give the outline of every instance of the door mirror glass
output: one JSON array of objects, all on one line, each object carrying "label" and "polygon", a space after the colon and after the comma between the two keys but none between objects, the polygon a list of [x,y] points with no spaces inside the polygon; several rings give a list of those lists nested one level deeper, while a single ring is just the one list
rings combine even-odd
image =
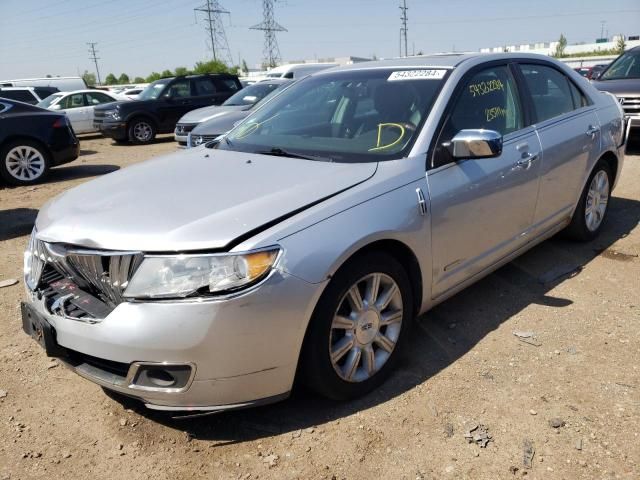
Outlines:
[{"label": "door mirror glass", "polygon": [[456,134],[451,141],[448,147],[454,159],[472,159],[497,157],[501,155],[503,146],[503,138],[501,134],[496,131],[480,129],[465,129]]},{"label": "door mirror glass", "polygon": [[59,104],[55,104],[50,107],[50,110],[58,111],[61,110],[61,105]]}]

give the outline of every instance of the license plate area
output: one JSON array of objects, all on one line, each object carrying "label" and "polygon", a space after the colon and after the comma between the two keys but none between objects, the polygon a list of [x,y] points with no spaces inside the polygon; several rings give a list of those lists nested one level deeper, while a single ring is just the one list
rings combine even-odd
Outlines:
[{"label": "license plate area", "polygon": [[28,303],[21,303],[22,322],[23,330],[44,348],[47,356],[59,358],[66,356],[66,350],[57,344],[55,329],[32,307]]}]

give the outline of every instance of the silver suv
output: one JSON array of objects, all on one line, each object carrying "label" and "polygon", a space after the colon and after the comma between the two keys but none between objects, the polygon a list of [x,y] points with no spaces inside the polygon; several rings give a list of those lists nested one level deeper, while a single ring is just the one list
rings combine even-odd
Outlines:
[{"label": "silver suv", "polygon": [[620,175],[623,161],[623,114],[613,95],[597,91],[569,68],[549,58],[523,54],[473,55],[410,58],[360,64],[319,72],[297,82],[252,113],[219,141],[123,169],[65,192],[40,210],[24,261],[28,300],[23,305],[23,328],[43,345],[48,355],[59,357],[82,376],[109,389],[141,399],[151,409],[217,411],[271,402],[289,396],[296,375],[322,395],[343,400],[361,395],[378,386],[391,372],[407,342],[413,318],[561,230],[580,240],[592,239],[604,228],[610,195]]}]

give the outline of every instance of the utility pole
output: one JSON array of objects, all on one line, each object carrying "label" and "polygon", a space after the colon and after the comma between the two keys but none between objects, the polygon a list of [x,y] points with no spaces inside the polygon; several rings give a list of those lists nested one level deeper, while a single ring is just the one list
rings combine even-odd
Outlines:
[{"label": "utility pole", "polygon": [[[407,37],[407,12],[408,8],[406,5],[406,0],[402,0],[402,4],[399,7],[402,13],[401,14],[402,27],[400,28],[401,35],[404,39],[404,57],[408,56]],[[401,43],[400,51],[400,55],[402,58],[402,45]]]},{"label": "utility pole", "polygon": [[600,37],[602,40],[604,33],[604,29],[607,22],[605,21],[601,21],[601,33]]},{"label": "utility pole", "polygon": [[96,69],[98,84],[101,85],[101,80],[99,71],[98,64],[99,57],[97,57],[97,53],[95,49],[97,42],[88,42],[87,45],[89,45],[89,53],[90,57],[89,58],[94,61]]},{"label": "utility pole", "polygon": [[274,0],[263,0],[263,21],[260,23],[249,28],[251,29],[264,31],[264,43],[263,58],[264,56],[263,65],[268,68],[276,67],[280,59],[280,53],[276,37],[276,32],[286,32],[286,29],[275,21],[274,14]]},{"label": "utility pole", "polygon": [[205,4],[193,10],[197,12],[203,12],[207,15],[205,19],[207,23],[206,28],[210,36],[210,44],[214,61],[219,61],[226,62],[230,67],[233,63],[232,58],[222,20],[222,15],[231,13],[220,6],[219,0],[207,0]]}]

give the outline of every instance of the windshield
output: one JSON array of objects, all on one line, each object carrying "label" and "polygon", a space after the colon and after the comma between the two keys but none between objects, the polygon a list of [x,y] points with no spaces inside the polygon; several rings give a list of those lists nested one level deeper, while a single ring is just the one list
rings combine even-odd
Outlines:
[{"label": "windshield", "polygon": [[599,79],[603,80],[610,80],[630,78],[640,78],[640,50],[633,50],[635,51],[630,51],[623,54],[615,60]]},{"label": "windshield", "polygon": [[154,100],[158,98],[164,89],[171,79],[166,79],[162,80],[159,80],[150,84],[139,94],[138,99],[141,100]]},{"label": "windshield", "polygon": [[222,104],[226,106],[231,106],[254,105],[257,103],[269,94],[279,88],[284,83],[278,83],[260,82],[244,88],[232,96]]},{"label": "windshield", "polygon": [[64,95],[62,94],[53,94],[38,103],[37,106],[43,108],[48,108],[56,101]]},{"label": "windshield", "polygon": [[233,129],[216,148],[256,153],[263,153],[275,150],[283,154],[328,158],[340,162],[366,162],[401,158],[406,155],[420,127],[427,116],[443,82],[447,70],[420,69],[390,69],[344,71],[307,77],[288,88]]}]

